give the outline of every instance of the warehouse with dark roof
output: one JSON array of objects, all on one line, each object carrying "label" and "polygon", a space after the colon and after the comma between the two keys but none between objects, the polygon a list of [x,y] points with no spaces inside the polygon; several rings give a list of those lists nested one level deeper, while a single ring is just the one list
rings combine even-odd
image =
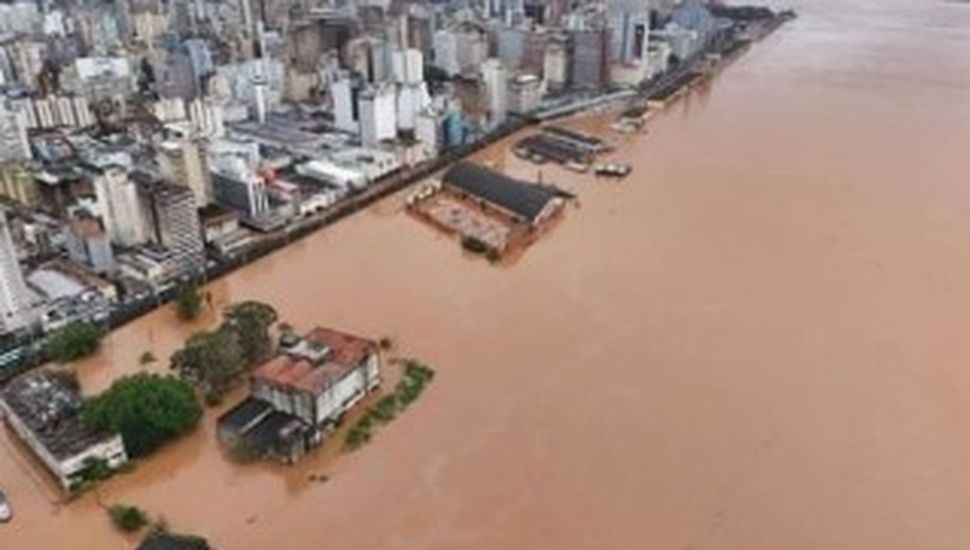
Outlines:
[{"label": "warehouse with dark roof", "polygon": [[481,201],[523,223],[534,226],[548,218],[561,206],[562,202],[553,189],[517,180],[495,171],[469,162],[459,162],[450,168],[444,175],[442,179],[443,184],[455,192]]}]

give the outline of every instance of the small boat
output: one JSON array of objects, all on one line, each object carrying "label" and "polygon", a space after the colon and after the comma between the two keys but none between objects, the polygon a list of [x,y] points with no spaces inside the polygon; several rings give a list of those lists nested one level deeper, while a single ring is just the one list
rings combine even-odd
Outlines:
[{"label": "small boat", "polygon": [[624,134],[631,134],[639,132],[643,129],[643,119],[634,119],[624,118],[612,123],[611,128],[616,132]]},{"label": "small boat", "polygon": [[3,491],[0,491],[0,523],[8,522],[12,519],[13,513],[12,508],[9,501]]},{"label": "small boat", "polygon": [[564,164],[565,168],[571,171],[582,174],[587,172],[590,169],[588,164],[576,161],[569,161]]},{"label": "small boat", "polygon": [[619,163],[607,163],[603,164],[597,164],[594,170],[597,176],[601,176],[608,177],[623,178],[627,176],[631,173],[632,169],[630,165]]}]

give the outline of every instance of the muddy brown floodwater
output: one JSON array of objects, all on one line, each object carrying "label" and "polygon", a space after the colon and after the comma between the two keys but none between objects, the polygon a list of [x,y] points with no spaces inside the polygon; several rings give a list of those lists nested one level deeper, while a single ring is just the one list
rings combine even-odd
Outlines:
[{"label": "muddy brown floodwater", "polygon": [[[293,468],[229,465],[216,450],[211,412],[199,430],[69,506],[51,504],[52,491],[6,435],[0,441],[0,482],[16,506],[16,521],[0,527],[0,549],[129,549],[134,543],[114,532],[97,503],[127,502],[165,516],[174,529],[206,535],[223,550],[336,548],[360,550],[489,549],[970,549],[970,162],[970,4],[929,0],[802,0],[801,18],[750,51],[712,83],[651,121],[647,136],[616,137],[616,158],[635,162],[634,176],[618,185],[545,167],[543,177],[579,191],[581,200],[560,226],[512,267],[496,268],[461,255],[458,245],[402,213],[398,196],[212,285],[218,303],[250,297],[275,303],[287,321],[302,326],[322,323],[374,336],[391,335],[407,354],[424,358],[440,372],[424,398],[359,453],[336,457],[320,454]],[[142,351],[151,350],[162,359],[193,329],[161,310],[111,335],[102,354],[80,366],[84,388],[93,392],[135,367]],[[482,154],[515,175],[535,177],[535,168],[521,163],[500,146]],[[573,125],[605,129],[608,118],[573,121]],[[326,484],[306,482],[312,472],[331,476]]]}]

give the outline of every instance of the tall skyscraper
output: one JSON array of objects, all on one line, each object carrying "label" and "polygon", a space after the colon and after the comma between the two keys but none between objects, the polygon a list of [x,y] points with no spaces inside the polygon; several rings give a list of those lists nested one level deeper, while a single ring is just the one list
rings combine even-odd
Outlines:
[{"label": "tall skyscraper", "polygon": [[31,157],[31,153],[28,141],[25,121],[18,113],[11,111],[0,100],[0,162],[27,160]]},{"label": "tall skyscraper", "polygon": [[111,241],[119,245],[131,247],[145,243],[149,238],[147,221],[137,185],[129,176],[127,169],[121,166],[110,165],[102,168],[96,168],[93,180],[99,211],[107,233]]},{"label": "tall skyscraper", "polygon": [[330,84],[330,93],[333,104],[334,119],[336,128],[346,132],[356,133],[360,131],[359,113],[358,109],[359,105],[358,98],[362,83],[348,75],[342,75]]},{"label": "tall skyscraper", "polygon": [[361,142],[367,146],[376,146],[382,141],[395,139],[397,132],[396,91],[394,85],[377,85],[364,90],[359,97],[359,105],[361,129]]},{"label": "tall skyscraper", "polygon": [[212,196],[211,180],[206,160],[198,143],[188,138],[180,138],[167,141],[160,144],[157,150],[159,167],[162,177],[174,184],[188,187],[191,191],[197,207],[202,207],[211,202]]},{"label": "tall skyscraper", "polygon": [[569,72],[571,85],[577,89],[594,90],[599,90],[605,87],[609,79],[609,35],[607,29],[571,30],[572,50],[571,64]]},{"label": "tall skyscraper", "polygon": [[488,113],[489,124],[493,126],[505,121],[507,113],[507,72],[499,59],[491,58],[481,65],[481,74]]},{"label": "tall skyscraper", "polygon": [[29,325],[34,319],[31,294],[26,285],[21,267],[18,261],[5,210],[0,207],[0,328],[4,333]]},{"label": "tall skyscraper", "polygon": [[134,172],[131,177],[136,178],[146,196],[151,215],[154,240],[169,250],[184,274],[199,274],[204,268],[204,245],[198,212],[193,195],[186,187],[165,181],[152,174]]},{"label": "tall skyscraper", "polygon": [[86,265],[101,274],[107,274],[116,271],[116,266],[113,251],[108,237],[99,220],[89,216],[82,216],[71,220],[66,237],[67,250],[71,259],[76,263]]},{"label": "tall skyscraper", "polygon": [[611,61],[615,63],[628,64],[638,64],[646,59],[646,52],[649,38],[650,16],[650,0],[610,0],[608,6],[610,35]]}]

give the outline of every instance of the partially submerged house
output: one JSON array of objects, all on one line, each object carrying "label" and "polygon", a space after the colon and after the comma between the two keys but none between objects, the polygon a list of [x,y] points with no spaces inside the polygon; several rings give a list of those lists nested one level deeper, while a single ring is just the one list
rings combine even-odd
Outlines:
[{"label": "partially submerged house", "polygon": [[14,380],[0,392],[0,412],[13,432],[19,437],[53,475],[65,490],[69,490],[83,480],[84,471],[96,460],[111,468],[117,468],[128,460],[121,436],[116,433],[89,429],[82,421],[79,413],[84,402],[73,382],[65,375],[43,371],[26,375]]},{"label": "partially submerged house", "polygon": [[562,207],[563,201],[553,188],[516,180],[501,173],[470,162],[458,162],[447,171],[442,178],[445,188],[462,197],[478,201],[481,205],[509,217],[518,223],[524,224],[530,227],[535,227],[548,219]]},{"label": "partially submerged house", "polygon": [[218,419],[218,437],[223,443],[259,456],[270,456],[287,463],[293,462],[322,441],[333,429],[341,416],[381,383],[379,346],[373,341],[327,328],[317,328],[302,336],[286,335],[281,339],[279,355],[260,366],[250,375],[250,396]]}]

